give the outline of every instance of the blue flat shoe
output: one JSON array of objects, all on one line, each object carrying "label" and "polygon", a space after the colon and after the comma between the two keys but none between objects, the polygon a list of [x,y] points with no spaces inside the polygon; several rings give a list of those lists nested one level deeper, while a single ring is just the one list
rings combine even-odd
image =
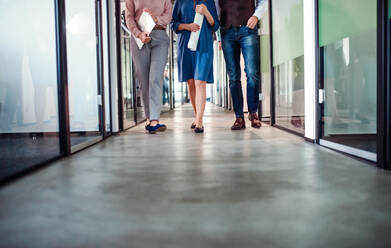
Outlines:
[{"label": "blue flat shoe", "polygon": [[166,125],[162,124],[158,124],[154,126],[149,125],[145,127],[147,131],[149,131],[150,134],[155,134],[157,132],[162,132],[166,131],[167,128]]},{"label": "blue flat shoe", "polygon": [[164,124],[158,124],[155,126],[159,126],[158,127],[157,131],[159,132],[163,132],[167,130],[167,126]]}]

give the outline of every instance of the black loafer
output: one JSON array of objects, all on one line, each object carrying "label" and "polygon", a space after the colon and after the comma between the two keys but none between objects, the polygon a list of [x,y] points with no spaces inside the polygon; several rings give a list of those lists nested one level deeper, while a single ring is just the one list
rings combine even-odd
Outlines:
[{"label": "black loafer", "polygon": [[191,125],[191,129],[195,129],[196,128],[196,124],[193,122]]},{"label": "black loafer", "polygon": [[201,128],[195,127],[194,132],[197,133],[204,133],[204,128],[203,127]]}]

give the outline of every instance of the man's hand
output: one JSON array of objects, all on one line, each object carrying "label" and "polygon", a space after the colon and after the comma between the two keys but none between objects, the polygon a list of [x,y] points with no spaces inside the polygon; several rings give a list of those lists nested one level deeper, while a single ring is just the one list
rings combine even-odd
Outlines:
[{"label": "man's hand", "polygon": [[258,23],[259,20],[258,19],[256,16],[253,16],[249,18],[247,25],[248,28],[253,29],[255,28]]},{"label": "man's hand", "polygon": [[151,41],[151,37],[149,37],[148,33],[144,32],[141,32],[138,36],[138,37],[142,42],[143,43],[145,44],[150,42]]},{"label": "man's hand", "polygon": [[200,26],[199,25],[195,23],[190,23],[192,24],[188,24],[187,27],[188,31],[192,32],[196,32],[200,30]]},{"label": "man's hand", "polygon": [[149,13],[156,24],[157,22],[158,24],[158,20],[156,16],[152,14],[152,11],[150,9],[146,8],[142,11]]}]

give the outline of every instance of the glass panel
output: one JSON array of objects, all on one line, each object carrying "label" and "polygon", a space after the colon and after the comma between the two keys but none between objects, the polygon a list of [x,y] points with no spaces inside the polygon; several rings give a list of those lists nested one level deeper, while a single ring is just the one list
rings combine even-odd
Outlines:
[{"label": "glass panel", "polygon": [[[164,112],[168,111],[171,109],[170,102],[170,82],[171,84],[170,77],[170,68],[171,64],[170,61],[171,57],[171,52],[169,49],[168,54],[168,61],[166,65],[163,77],[163,84],[162,95],[163,93],[162,100],[162,107],[161,111]],[[168,37],[170,37],[171,28],[167,28],[166,32],[167,32]]]},{"label": "glass panel", "polygon": [[103,71],[104,78],[104,82],[105,104],[105,117],[106,132],[111,132],[111,121],[110,117],[111,113],[110,108],[110,80],[109,57],[109,52],[108,29],[108,15],[107,2],[108,1],[104,0],[102,2],[102,36],[103,56],[103,60],[104,72]]},{"label": "glass panel", "polygon": [[95,0],[82,1],[74,0],[68,0],[66,3],[66,19],[68,59],[69,98],[70,116],[70,128],[72,135],[71,141],[72,145],[77,145],[91,139],[95,139],[101,135],[99,124],[98,87],[97,73],[97,50],[96,29]]},{"label": "glass panel", "polygon": [[0,0],[0,60],[0,169],[0,180],[20,171],[60,155],[59,136],[58,108],[55,27],[54,4],[53,0],[22,0],[18,1]]},{"label": "glass panel", "polygon": [[304,55],[303,4],[303,0],[275,0],[273,3],[273,55],[273,63],[275,74],[275,98],[276,124],[302,134],[304,134]]},{"label": "glass panel", "polygon": [[178,43],[177,45],[178,38],[176,33],[172,32],[173,42],[173,67],[172,80],[174,91],[174,99],[176,104],[174,105],[178,106],[185,103],[186,102],[190,102],[190,101],[187,95],[187,83],[182,83],[178,81],[178,65],[177,61]]},{"label": "glass panel", "polygon": [[377,12],[376,7],[377,0],[319,0],[319,40],[320,46],[323,46],[334,43],[356,33],[363,33],[376,28],[376,18],[372,15]]},{"label": "glass panel", "polygon": [[304,55],[275,67],[275,77],[276,105],[276,123],[281,126],[288,128],[296,132],[304,134],[304,69]]},{"label": "glass panel", "polygon": [[391,18],[391,0],[388,0],[388,14],[390,20]]},{"label": "glass panel", "polygon": [[124,27],[121,32],[122,37],[121,42],[121,49],[122,55],[121,53],[122,63],[122,80],[123,102],[123,107],[124,113],[123,111],[124,127],[125,129],[135,125],[135,110],[134,89],[133,84],[132,63],[131,58],[130,39],[130,35],[126,32]]},{"label": "glass panel", "polygon": [[260,30],[261,28],[260,43],[260,47],[261,55],[260,53],[261,65],[261,90],[263,98],[262,101],[262,121],[270,120],[270,98],[271,84],[270,61],[270,41],[269,14],[267,10],[261,19],[261,23]]},{"label": "glass panel", "polygon": [[[323,116],[322,125],[323,139],[347,146],[374,153],[376,152],[377,96],[377,67],[376,26],[372,23],[376,23],[377,15],[376,7],[377,5],[375,0],[366,0],[362,3],[366,8],[364,12],[360,11],[361,7],[353,11],[338,7],[331,8],[331,3],[336,2],[331,0],[327,1],[323,0],[323,6],[328,6],[328,8],[319,8],[320,16],[323,16],[323,21],[333,23],[334,20],[327,20],[326,18],[336,18],[336,16],[326,12],[341,10],[346,11],[341,13],[339,23],[343,23],[343,31],[341,28],[335,29],[335,34],[330,30],[324,31],[320,30],[324,35],[324,40],[332,40],[338,37],[344,37],[322,47],[321,52],[322,73],[321,77],[324,83],[325,97],[325,102],[323,105]],[[351,22],[358,18],[372,24],[371,25],[365,24],[364,27],[358,28]]]},{"label": "glass panel", "polygon": [[304,36],[303,7],[303,0],[273,0],[272,7],[273,12],[272,16],[273,32],[273,65],[276,66],[303,55],[304,53]]}]

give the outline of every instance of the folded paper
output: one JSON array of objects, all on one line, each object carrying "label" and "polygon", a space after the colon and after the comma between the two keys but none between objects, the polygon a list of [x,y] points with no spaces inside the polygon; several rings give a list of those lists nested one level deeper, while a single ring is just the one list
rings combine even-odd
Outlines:
[{"label": "folded paper", "polygon": [[[150,14],[144,11],[140,17],[137,23],[141,31],[150,34],[154,28],[155,28],[156,24]],[[139,48],[140,49],[143,47],[144,43],[138,38],[134,36],[135,41]]]}]

